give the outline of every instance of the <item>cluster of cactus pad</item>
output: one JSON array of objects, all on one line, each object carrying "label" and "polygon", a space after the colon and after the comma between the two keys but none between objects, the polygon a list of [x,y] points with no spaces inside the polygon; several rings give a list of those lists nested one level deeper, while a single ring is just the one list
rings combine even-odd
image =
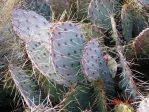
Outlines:
[{"label": "cluster of cactus pad", "polygon": [[[11,2],[8,0],[6,6],[9,6],[14,3],[15,5],[8,10],[9,7],[3,9],[0,1],[0,15],[4,9],[11,11],[7,13],[8,18],[0,26],[2,27],[0,30],[0,44],[4,46],[0,46],[0,67],[0,107],[4,108],[10,105],[8,102],[14,103],[15,107],[10,107],[13,109],[24,112],[102,112],[147,112],[149,108],[148,89],[148,84],[145,79],[140,79],[134,76],[135,72],[131,70],[131,66],[127,60],[133,60],[135,63],[140,64],[144,58],[148,60],[149,50],[149,27],[148,13],[149,4],[148,0],[82,0],[23,0]],[[7,99],[8,95],[13,96],[15,100],[15,102],[13,102],[11,97]],[[8,21],[7,27],[2,26]],[[75,16],[75,22],[68,19],[70,18],[74,19]],[[19,105],[16,100],[22,100]],[[12,32],[6,37],[6,33]],[[140,100],[139,97],[147,97]],[[55,20],[55,18],[60,18],[60,20]],[[10,32],[6,32],[6,29],[11,31]],[[127,98],[128,102],[124,103]],[[9,48],[4,49],[5,46]],[[114,100],[116,103],[112,104]]]}]

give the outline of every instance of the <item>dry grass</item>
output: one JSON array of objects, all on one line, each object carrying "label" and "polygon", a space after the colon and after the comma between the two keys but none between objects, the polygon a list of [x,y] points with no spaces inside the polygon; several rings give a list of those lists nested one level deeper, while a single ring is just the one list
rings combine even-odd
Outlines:
[{"label": "dry grass", "polygon": [[4,0],[6,1],[3,0],[2,4],[0,1],[0,7],[1,5],[0,12],[0,32],[3,26],[3,24],[4,26],[9,19],[11,14],[11,13],[13,9],[21,0],[6,0],[8,1]]}]

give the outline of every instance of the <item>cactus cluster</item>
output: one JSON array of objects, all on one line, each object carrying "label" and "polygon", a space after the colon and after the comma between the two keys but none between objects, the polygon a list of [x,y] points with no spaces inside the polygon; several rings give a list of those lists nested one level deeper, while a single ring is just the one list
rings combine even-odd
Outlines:
[{"label": "cactus cluster", "polygon": [[[148,57],[149,53],[148,30],[149,21],[148,14],[148,9],[149,5],[147,0],[82,0],[60,0],[19,0],[15,0],[11,2],[7,0],[6,4],[7,8],[1,8],[1,1],[0,4],[0,17],[6,13],[6,9],[9,11],[6,20],[3,19],[0,30],[0,57],[0,95],[4,98],[0,98],[0,107],[4,108],[11,104],[7,103],[10,102],[15,104],[17,108],[11,107],[13,109],[26,112],[104,112],[108,112],[112,111],[117,112],[140,112],[144,111],[147,112],[149,106],[147,94],[148,94],[148,89],[143,89],[148,87],[147,79],[134,76],[134,71],[127,60],[134,60],[135,63],[140,64],[144,58]],[[112,105],[112,100],[119,99],[115,106]],[[143,94],[145,98],[141,101],[137,99]],[[129,101],[126,103],[122,102],[124,99],[124,95]],[[7,98],[7,95],[12,95],[14,98]],[[15,101],[22,99],[21,103]],[[138,106],[133,104],[139,102]],[[14,5],[10,7],[11,3]],[[7,22],[5,27],[3,25]]]}]

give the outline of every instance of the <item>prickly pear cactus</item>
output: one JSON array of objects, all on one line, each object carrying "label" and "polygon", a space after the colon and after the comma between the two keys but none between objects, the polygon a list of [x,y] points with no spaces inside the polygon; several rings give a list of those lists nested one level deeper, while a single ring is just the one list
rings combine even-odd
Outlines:
[{"label": "prickly pear cactus", "polygon": [[133,11],[130,9],[129,8],[127,5],[128,4],[126,4],[122,6],[121,16],[122,26],[122,30],[123,36],[126,42],[130,41],[132,38],[133,24]]},{"label": "prickly pear cactus", "polygon": [[38,42],[33,41],[26,43],[26,49],[28,56],[32,62],[35,67],[45,76],[48,77],[49,80],[54,82],[58,84],[67,84],[66,82],[61,75],[57,74],[54,70],[50,57],[49,52],[41,42]]},{"label": "prickly pear cactus", "polygon": [[107,112],[107,100],[106,102],[107,98],[106,100],[107,97],[105,91],[104,84],[102,80],[99,80],[92,82],[94,88],[94,92],[97,100],[97,108],[99,112]]},{"label": "prickly pear cactus", "polygon": [[101,28],[102,28],[107,31],[111,29],[111,25],[110,16],[115,13],[116,13],[117,10],[115,10],[115,5],[117,4],[117,0],[112,0],[114,1],[110,0],[91,0],[89,7],[88,14],[89,18],[91,21],[92,22]]},{"label": "prickly pear cactus", "polygon": [[120,78],[121,78],[119,82],[119,86],[122,90],[125,95],[127,95],[127,97],[132,98],[133,98],[133,99],[139,95],[139,92],[135,82],[134,82],[133,78],[133,74],[130,68],[126,59],[123,54],[124,49],[123,48],[121,45],[121,44],[117,30],[116,25],[116,23],[113,17],[111,15],[111,19],[113,34],[113,36],[116,42],[116,50],[118,54],[121,66],[122,66],[122,70],[123,68],[121,75],[120,73]]},{"label": "prickly pear cactus", "polygon": [[13,80],[15,84],[16,88],[20,93],[21,95],[24,99],[27,105],[31,111],[35,111],[34,110],[36,107],[37,106],[41,104],[41,106],[43,105],[44,107],[44,101],[46,101],[45,96],[40,89],[39,90],[38,84],[32,75],[26,74],[26,72],[21,69],[21,68],[14,65],[10,65],[9,68],[10,73]]},{"label": "prickly pear cactus", "polygon": [[51,18],[52,13],[51,9],[50,4],[47,3],[46,0],[23,0],[23,1],[20,8],[27,9],[25,10],[30,10],[34,11],[38,14],[42,15],[44,17],[48,20],[52,19]]},{"label": "prickly pear cactus", "polygon": [[90,40],[87,44],[84,49],[82,58],[81,62],[82,70],[84,74],[90,81],[99,80],[103,80],[105,87],[106,92],[109,96],[114,94],[115,92],[114,87],[114,83],[112,79],[112,77],[108,68],[108,67],[105,62],[103,58],[103,57],[100,46],[97,39],[93,39],[91,40]]},{"label": "prickly pear cactus", "polygon": [[127,50],[126,55],[128,59],[137,59],[135,61],[139,59],[140,58],[146,58],[147,57],[148,59],[149,49],[148,51],[149,45],[148,39],[149,41],[148,37],[149,33],[148,34],[149,28],[147,28],[145,29],[135,38],[131,44],[126,47]]},{"label": "prickly pear cactus", "polygon": [[41,87],[47,95],[48,93],[51,100],[54,105],[59,103],[63,98],[63,97],[67,92],[68,91],[67,87],[63,86],[64,85],[55,84],[50,81],[46,78],[41,76],[39,76],[43,78],[42,79],[38,79],[40,84],[41,84]]},{"label": "prickly pear cactus", "polygon": [[[81,85],[83,86],[78,86],[75,88],[70,92],[68,92],[68,93],[64,99],[63,103],[62,101],[63,108],[64,106],[63,111],[66,112],[81,112],[81,110],[89,109],[94,106],[94,103],[93,103],[95,99],[93,96],[93,92],[94,92],[92,87],[89,85]],[[93,108],[92,109],[93,111]]]},{"label": "prickly pear cactus", "polygon": [[138,36],[141,32],[149,26],[149,25],[146,19],[145,20],[146,17],[142,14],[138,14],[136,11],[134,14],[135,19],[134,17],[133,27],[133,31],[132,34],[133,32],[133,37],[134,37]]},{"label": "prickly pear cactus", "polygon": [[108,67],[111,74],[112,74],[112,78],[115,78],[117,71],[118,65],[115,59],[108,54],[105,54],[104,57],[104,59]]},{"label": "prickly pear cactus", "polygon": [[83,47],[84,43],[84,38],[79,29],[76,25],[71,22],[61,22],[63,23],[58,23],[55,25],[50,33],[51,50],[50,50],[54,67],[56,70],[58,74],[62,74],[60,75],[65,78],[68,82],[75,83],[78,81],[81,81],[82,83],[83,77],[80,72],[80,63],[82,52]]},{"label": "prickly pear cactus", "polygon": [[[19,103],[22,107],[17,110],[21,111],[25,108],[22,106],[27,106],[25,111],[40,112],[57,112],[55,111],[64,112],[79,112],[83,111],[102,112],[112,111],[119,112],[132,112],[134,111],[128,104],[121,102],[114,107],[108,104],[109,99],[117,98],[116,94],[124,95],[134,101],[138,101],[137,97],[141,94],[147,94],[146,83],[144,87],[137,87],[138,81],[133,80],[134,76],[131,70],[124,54],[125,50],[120,39],[124,37],[127,42],[123,43],[126,48],[130,45],[131,46],[130,53],[148,56],[149,52],[148,47],[149,47],[148,36],[148,0],[1,0],[0,3],[0,69],[0,96],[0,112],[2,107],[7,107],[9,104],[9,99],[5,98],[5,94],[2,89],[1,82],[5,82],[3,86],[12,90],[11,86],[13,82],[16,88],[17,92],[14,92],[16,97],[23,100],[23,103]],[[145,100],[141,102],[138,108],[138,112],[143,111],[149,107],[144,103],[149,102]],[[4,72],[10,62],[22,65],[22,69],[14,65],[9,65],[9,74]],[[121,75],[117,69],[117,60],[121,66]],[[131,45],[127,43],[132,37],[136,37]],[[71,20],[76,21],[73,23],[68,21],[64,22],[60,22],[60,21]],[[110,51],[111,56],[106,54]],[[84,39],[87,43],[86,47],[84,41]],[[21,97],[15,93],[20,93]],[[33,70],[34,74],[29,73]],[[101,52],[105,50],[104,55]],[[119,83],[115,85],[114,81]],[[10,94],[9,90],[5,91]],[[112,58],[112,57],[116,58],[116,61]],[[47,22],[52,20],[52,23]],[[16,38],[18,35],[20,39]],[[112,109],[110,111],[109,105]],[[56,22],[59,18],[59,22]],[[121,96],[120,99],[124,99]],[[89,9],[87,8],[89,4]]]},{"label": "prickly pear cactus", "polygon": [[145,97],[147,98],[143,98],[139,105],[137,109],[137,112],[148,112],[149,106],[149,96]]},{"label": "prickly pear cactus", "polygon": [[34,41],[40,42],[44,42],[45,46],[48,46],[49,42],[48,38],[49,36],[48,32],[49,32],[50,25],[46,19],[42,16],[39,15],[33,11],[28,11],[21,9],[15,9],[12,14],[12,18],[11,18],[13,29],[19,37],[21,39],[25,41],[26,42],[33,40]]},{"label": "prickly pear cactus", "polygon": [[114,110],[116,110],[113,112],[134,112],[133,108],[129,105],[124,103],[119,103],[121,104],[116,105]]},{"label": "prickly pear cactus", "polygon": [[124,63],[122,65],[123,70],[120,76],[121,80],[120,78],[119,86],[120,88],[123,92],[124,93],[126,94],[128,98],[133,99],[134,99],[139,95],[139,91],[133,78],[133,74],[127,63],[128,62],[124,59],[120,61],[122,62],[120,63]]},{"label": "prickly pear cactus", "polygon": [[147,28],[141,32],[135,39],[133,42],[134,48],[137,54],[143,54],[148,56],[149,52],[149,48],[148,50],[149,46],[149,41],[148,43],[149,39],[148,37],[149,35],[149,28]]}]

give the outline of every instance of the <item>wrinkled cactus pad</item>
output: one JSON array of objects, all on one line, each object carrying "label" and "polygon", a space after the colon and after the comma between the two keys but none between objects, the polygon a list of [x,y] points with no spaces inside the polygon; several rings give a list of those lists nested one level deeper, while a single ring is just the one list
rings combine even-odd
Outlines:
[{"label": "wrinkled cactus pad", "polygon": [[51,37],[50,36],[51,48],[51,53],[53,64],[57,72],[58,73],[62,75],[68,82],[75,83],[78,81],[82,81],[82,75],[80,75],[80,63],[82,52],[83,47],[84,43],[84,38],[79,29],[74,23],[70,22],[60,22],[55,25],[50,33]]}]

